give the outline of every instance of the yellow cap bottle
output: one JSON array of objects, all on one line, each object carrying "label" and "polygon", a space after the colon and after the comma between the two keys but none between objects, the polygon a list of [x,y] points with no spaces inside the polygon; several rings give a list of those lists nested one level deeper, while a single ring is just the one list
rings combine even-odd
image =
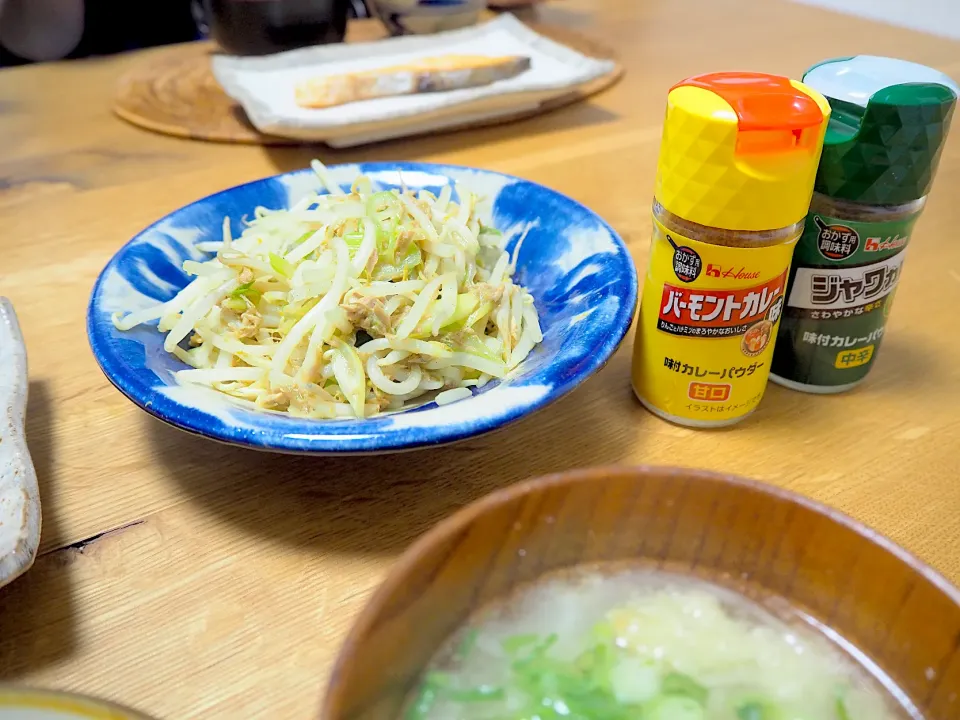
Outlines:
[{"label": "yellow cap bottle", "polygon": [[657,415],[680,424],[705,427],[733,424],[748,415],[758,405],[767,382],[791,257],[808,210],[830,108],[824,96],[798,82],[783,77],[758,73],[716,73],[689,78],[669,92],[655,188],[653,241],[641,303],[633,362],[633,388],[643,404]]}]

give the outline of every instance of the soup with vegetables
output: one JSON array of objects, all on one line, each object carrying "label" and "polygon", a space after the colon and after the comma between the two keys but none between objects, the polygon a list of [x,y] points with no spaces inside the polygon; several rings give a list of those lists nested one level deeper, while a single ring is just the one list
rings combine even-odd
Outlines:
[{"label": "soup with vegetables", "polygon": [[662,571],[631,570],[610,575],[589,571],[554,576],[485,611],[450,641],[431,662],[406,710],[406,718],[430,720],[902,720],[919,716],[893,701],[880,683],[805,622],[786,622],[740,596],[713,585]]}]

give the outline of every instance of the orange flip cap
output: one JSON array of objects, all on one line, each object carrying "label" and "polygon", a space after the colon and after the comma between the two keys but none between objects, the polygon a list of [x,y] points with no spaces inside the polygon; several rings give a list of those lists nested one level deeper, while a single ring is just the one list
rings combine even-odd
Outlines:
[{"label": "orange flip cap", "polygon": [[815,100],[791,83],[788,78],[764,73],[742,72],[721,72],[695,76],[680,82],[672,88],[691,86],[705,89],[719,96],[732,107],[738,118],[738,126],[741,131],[801,131],[808,128],[820,126],[824,119],[823,112]]}]

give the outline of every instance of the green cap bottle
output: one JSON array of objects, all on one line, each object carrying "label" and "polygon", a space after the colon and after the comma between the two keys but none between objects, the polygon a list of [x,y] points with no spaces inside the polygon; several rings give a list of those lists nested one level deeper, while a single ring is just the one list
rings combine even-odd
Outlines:
[{"label": "green cap bottle", "polygon": [[898,205],[923,197],[928,193],[934,177],[960,90],[947,75],[925,66],[896,59],[863,55],[824,61],[810,68],[802,81],[827,96],[832,108],[814,191],[831,197],[865,204]]},{"label": "green cap bottle", "polygon": [[960,91],[953,79],[934,69],[902,60],[864,55],[824,61],[807,70],[802,81],[828,98],[832,111],[826,134],[809,215],[795,254],[771,369],[771,380],[797,390],[816,393],[840,393],[860,383],[872,368],[885,333],[907,247],[933,181]]}]

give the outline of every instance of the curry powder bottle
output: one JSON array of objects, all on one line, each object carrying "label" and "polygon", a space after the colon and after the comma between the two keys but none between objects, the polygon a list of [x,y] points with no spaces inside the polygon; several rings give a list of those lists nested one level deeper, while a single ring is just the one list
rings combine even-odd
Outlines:
[{"label": "curry powder bottle", "polygon": [[826,95],[832,107],[810,213],[797,249],[773,363],[773,381],[793,389],[814,393],[838,393],[856,386],[867,376],[880,347],[908,245],[934,177],[957,98],[957,85],[942,73],[921,65],[873,55],[824,61],[808,70],[803,81]]},{"label": "curry powder bottle", "polygon": [[773,348],[784,300],[790,262],[808,210],[830,108],[824,96],[798,82],[779,76],[757,73],[716,73],[691,77],[669,91],[655,186],[652,246],[640,306],[632,368],[633,389],[644,406],[666,420],[698,428],[734,424],[753,412],[761,399],[769,376]]}]

